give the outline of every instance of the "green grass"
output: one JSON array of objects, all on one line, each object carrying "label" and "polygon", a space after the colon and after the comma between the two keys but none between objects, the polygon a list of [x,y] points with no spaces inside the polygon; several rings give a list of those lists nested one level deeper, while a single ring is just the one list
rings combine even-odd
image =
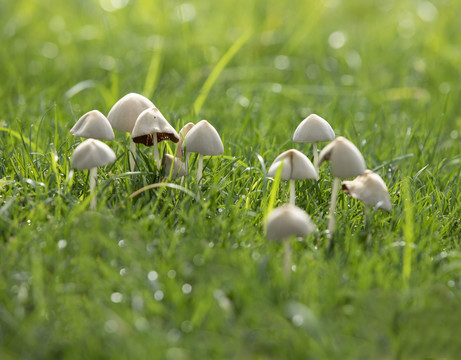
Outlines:
[{"label": "green grass", "polygon": [[[219,359],[223,358],[266,359],[310,358],[315,359],[456,359],[461,350],[458,332],[461,315],[461,231],[459,74],[461,36],[458,28],[461,6],[453,1],[355,1],[194,0],[186,4],[176,1],[133,0],[117,11],[107,13],[97,1],[17,1],[0,2],[0,359]],[[80,141],[68,132],[78,118],[93,108],[106,113],[121,96],[136,91],[149,97],[177,130],[185,123],[208,119],[222,135],[226,155],[205,160],[200,202],[190,195],[199,191],[193,174],[182,184],[189,192],[177,187],[157,187],[130,198],[139,188],[163,181],[152,164],[152,149],[138,148],[138,173],[128,174],[128,138],[119,132],[110,144],[118,156],[116,162],[99,171],[98,209],[89,211],[88,172],[73,170],[69,159]],[[394,206],[392,213],[374,212],[368,229],[364,229],[363,204],[341,193],[338,200],[336,245],[333,254],[325,250],[328,206],[332,181],[328,165],[322,165],[320,181],[297,182],[297,205],[309,212],[320,232],[294,245],[294,271],[288,283],[284,278],[282,245],[264,240],[264,215],[270,207],[288,202],[288,185],[263,176],[274,158],[283,151],[296,147],[312,158],[312,147],[290,141],[295,128],[310,112],[326,117],[336,132],[358,145],[368,167],[384,177]],[[347,40],[339,49],[328,45],[331,34],[340,30]],[[366,245],[367,232],[372,232],[372,245]]]}]

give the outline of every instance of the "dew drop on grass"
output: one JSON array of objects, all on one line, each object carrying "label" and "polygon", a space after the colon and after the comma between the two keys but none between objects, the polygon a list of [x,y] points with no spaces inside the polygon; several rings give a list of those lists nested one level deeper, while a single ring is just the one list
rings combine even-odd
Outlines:
[{"label": "dew drop on grass", "polygon": [[152,270],[152,271],[149,272],[147,276],[149,280],[149,281],[153,282],[157,280],[158,278],[158,274],[157,272]]},{"label": "dew drop on grass", "polygon": [[177,329],[172,329],[168,332],[167,337],[168,341],[174,343],[178,342],[179,341],[181,336],[181,332]]},{"label": "dew drop on grass", "polygon": [[155,291],[154,295],[154,299],[157,301],[162,301],[164,297],[164,294],[162,290],[158,290],[156,291]]},{"label": "dew drop on grass", "polygon": [[208,244],[209,248],[213,248],[214,247],[214,243],[213,242],[209,242]]},{"label": "dew drop on grass", "polygon": [[346,38],[345,34],[341,31],[336,31],[329,35],[328,42],[331,48],[335,49],[339,49],[343,47],[345,44],[347,39]]},{"label": "dew drop on grass", "polygon": [[191,332],[193,328],[191,322],[186,320],[187,321],[184,321],[181,325],[181,330],[185,333],[189,333]]},{"label": "dew drop on grass", "polygon": [[126,247],[126,243],[125,240],[121,239],[123,240],[121,240],[118,242],[118,246],[121,248]]},{"label": "dew drop on grass", "polygon": [[125,268],[121,268],[123,269],[120,269],[120,274],[121,276],[125,276],[127,273],[126,269]]},{"label": "dew drop on grass", "polygon": [[198,254],[194,256],[193,261],[194,265],[198,266],[202,266],[204,263],[205,262],[203,256],[200,254]]},{"label": "dew drop on grass", "polygon": [[451,280],[450,279],[447,283],[448,287],[452,288],[455,287],[455,281]]},{"label": "dew drop on grass", "polygon": [[299,314],[295,314],[291,319],[293,324],[298,327],[302,326],[304,322],[304,320],[303,316]]},{"label": "dew drop on grass", "polygon": [[272,92],[276,93],[280,93],[282,90],[282,85],[278,83],[273,83],[275,84],[272,84],[271,88]]},{"label": "dew drop on grass", "polygon": [[296,265],[292,265],[291,269],[294,273],[295,271],[296,273],[297,267]]},{"label": "dew drop on grass", "polygon": [[274,61],[274,65],[276,69],[281,70],[285,70],[289,68],[290,64],[290,60],[288,56],[283,55],[279,55],[275,57]]},{"label": "dew drop on grass", "polygon": [[123,299],[123,294],[122,294],[119,292],[115,292],[111,294],[111,298],[110,296],[112,302],[117,303],[121,303]]},{"label": "dew drop on grass", "polygon": [[63,239],[59,240],[57,244],[58,248],[59,249],[61,250],[66,248],[67,244],[67,241]]},{"label": "dew drop on grass", "polygon": [[167,274],[168,278],[173,279],[176,277],[176,271],[172,269],[170,270],[169,270]]},{"label": "dew drop on grass", "polygon": [[189,284],[187,283],[182,286],[182,292],[185,294],[190,294],[192,291],[192,286]]},{"label": "dew drop on grass", "polygon": [[138,331],[147,331],[149,328],[149,322],[144,317],[140,317],[135,320],[135,326]]}]

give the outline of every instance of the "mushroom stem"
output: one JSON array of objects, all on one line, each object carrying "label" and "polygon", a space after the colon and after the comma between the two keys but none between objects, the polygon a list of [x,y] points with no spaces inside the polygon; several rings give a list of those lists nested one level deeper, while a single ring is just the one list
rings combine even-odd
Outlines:
[{"label": "mushroom stem", "polygon": [[95,209],[96,208],[97,200],[95,195],[94,192],[96,186],[97,178],[97,167],[94,167],[89,170],[90,194],[93,196],[90,203],[90,207],[91,209]]},{"label": "mushroom stem", "polygon": [[131,172],[133,172],[135,168],[135,159],[136,149],[136,145],[130,137],[130,157],[129,155],[130,168]]},{"label": "mushroom stem", "polygon": [[289,181],[290,190],[289,191],[289,202],[291,205],[295,205],[295,180],[291,179]]},{"label": "mushroom stem", "polygon": [[290,277],[291,270],[292,254],[292,249],[291,245],[290,238],[286,238],[283,240],[284,252],[284,262],[283,271],[285,279],[288,280]]},{"label": "mushroom stem", "polygon": [[331,197],[329,213],[328,234],[329,235],[327,235],[330,245],[332,240],[334,232],[335,226],[335,213],[337,198],[339,190],[340,182],[340,178],[336,177],[335,176],[334,180],[332,192]]},{"label": "mushroom stem", "polygon": [[153,135],[153,140],[154,158],[155,162],[157,165],[157,169],[160,170],[160,162],[159,157],[158,144],[157,135],[155,132]]},{"label": "mushroom stem", "polygon": [[189,169],[190,156],[190,152],[187,152],[186,155],[185,166],[185,170],[187,176]]},{"label": "mushroom stem", "polygon": [[319,166],[318,161],[319,163],[318,155],[317,142],[313,142],[313,146],[314,162],[314,167],[317,173],[318,175],[319,173]]},{"label": "mushroom stem", "polygon": [[203,164],[203,155],[201,154],[199,154],[199,160],[197,174],[197,180],[196,178],[197,183],[200,182],[201,178],[202,178]]}]

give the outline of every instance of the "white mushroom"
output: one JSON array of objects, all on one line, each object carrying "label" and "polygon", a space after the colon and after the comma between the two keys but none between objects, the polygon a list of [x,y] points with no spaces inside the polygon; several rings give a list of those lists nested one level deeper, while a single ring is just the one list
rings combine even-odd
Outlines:
[{"label": "white mushroom", "polygon": [[326,120],[319,116],[315,114],[311,114],[300,123],[294,133],[293,137],[293,141],[299,143],[313,143],[314,163],[315,170],[316,170],[318,174],[319,169],[318,158],[317,142],[331,141],[335,139],[335,135],[334,131],[330,125]]},{"label": "white mushroom", "polygon": [[295,149],[291,149],[280,154],[274,161],[270,167],[268,173],[269,176],[274,177],[279,167],[283,166],[281,177],[284,180],[289,180],[290,188],[290,204],[295,205],[295,180],[308,179],[318,179],[317,173],[311,162],[306,155]]},{"label": "white mushroom", "polygon": [[185,144],[187,152],[194,152],[199,154],[199,162],[197,174],[197,182],[201,181],[203,166],[203,156],[214,156],[222,154],[224,150],[222,141],[216,129],[206,120],[202,120],[192,127],[192,128],[187,134],[185,138]]},{"label": "white mushroom", "polygon": [[291,204],[285,204],[271,211],[267,217],[266,222],[266,235],[267,239],[284,242],[284,273],[287,278],[290,274],[291,262],[291,245],[289,241],[290,237],[304,237],[316,231],[316,228],[309,216],[305,211]]},{"label": "white mushroom", "polygon": [[[120,131],[131,133],[137,119],[141,112],[150,107],[154,107],[154,104],[147,98],[139,94],[133,93],[129,93],[116,102],[111,109],[107,117],[113,128]],[[135,163],[134,154],[136,154],[136,147],[134,142],[130,140],[130,167],[131,171],[134,171]]]},{"label": "white mushroom", "polygon": [[342,184],[342,190],[347,194],[348,194],[364,203],[366,208],[372,206],[390,212],[392,208],[392,204],[387,187],[382,178],[377,174],[370,170],[365,170],[364,174],[357,177],[352,181],[344,181]]},{"label": "white mushroom", "polygon": [[175,143],[179,141],[179,136],[175,130],[167,121],[161,113],[156,107],[151,107],[142,112],[137,119],[131,134],[131,138],[134,143],[141,143],[147,146],[154,146],[154,159],[157,165],[157,168],[160,169],[160,165],[158,147],[158,142],[166,140],[170,140]]},{"label": "white mushroom", "polygon": [[[89,169],[90,185],[90,193],[92,194],[96,186],[97,176],[97,167],[104,166],[115,161],[116,156],[112,149],[101,141],[94,139],[87,139],[75,148],[72,158],[72,165],[79,170]],[[90,208],[96,208],[96,197],[94,196],[91,201]]]},{"label": "white mushroom", "polygon": [[186,175],[185,166],[183,162],[180,159],[169,154],[165,154],[164,157],[165,164],[164,167],[164,173],[163,173],[165,177],[169,177],[171,174],[171,178],[174,179],[178,177],[182,177]]},{"label": "white mushroom", "polygon": [[339,191],[340,179],[355,177],[364,173],[366,168],[363,157],[359,150],[348,140],[343,137],[338,137],[324,148],[320,153],[319,160],[319,165],[324,161],[330,161],[334,178],[334,181],[331,198],[329,219],[328,234],[330,241],[334,233],[335,223],[335,219],[334,214],[336,207],[337,196]]},{"label": "white mushroom", "polygon": [[114,140],[114,133],[110,123],[106,117],[102,113],[97,110],[92,110],[83,115],[75,124],[70,131],[71,135],[87,138],[91,138],[111,141]]}]

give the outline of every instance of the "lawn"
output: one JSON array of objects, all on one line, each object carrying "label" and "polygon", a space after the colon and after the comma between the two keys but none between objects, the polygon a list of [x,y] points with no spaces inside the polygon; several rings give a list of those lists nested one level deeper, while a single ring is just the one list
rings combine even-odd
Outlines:
[{"label": "lawn", "polygon": [[[460,34],[461,3],[447,0],[359,1],[192,0],[188,2],[157,0],[15,0],[0,3],[0,359],[458,359],[461,349],[458,330],[461,322],[461,195]],[[387,185],[393,206],[391,213],[376,209],[365,226],[363,204],[343,193],[339,194],[333,250],[327,247],[328,210],[333,179],[329,162],[320,166],[320,180],[296,181],[297,205],[309,214],[319,231],[293,243],[292,271],[288,279],[283,272],[283,245],[265,240],[264,218],[272,208],[288,202],[288,183],[266,176],[271,162],[282,152],[294,147],[313,159],[311,144],[296,144],[291,139],[298,124],[312,112],[328,120],[337,135],[347,137],[362,153],[368,168],[379,174]],[[153,165],[153,149],[138,145],[136,172],[129,170],[129,135],[117,131],[115,140],[107,143],[115,152],[117,161],[99,170],[96,210],[90,208],[88,172],[74,169],[70,158],[81,140],[68,132],[81,116],[94,108],[106,114],[120,97],[133,91],[151,99],[178,132],[185,123],[207,119],[222,136],[224,155],[204,159],[204,175],[199,185],[195,180],[198,158],[192,154],[190,174],[182,180],[165,180]],[[177,151],[172,143],[161,142],[160,154]],[[130,196],[146,185],[168,182],[161,186]]]}]

